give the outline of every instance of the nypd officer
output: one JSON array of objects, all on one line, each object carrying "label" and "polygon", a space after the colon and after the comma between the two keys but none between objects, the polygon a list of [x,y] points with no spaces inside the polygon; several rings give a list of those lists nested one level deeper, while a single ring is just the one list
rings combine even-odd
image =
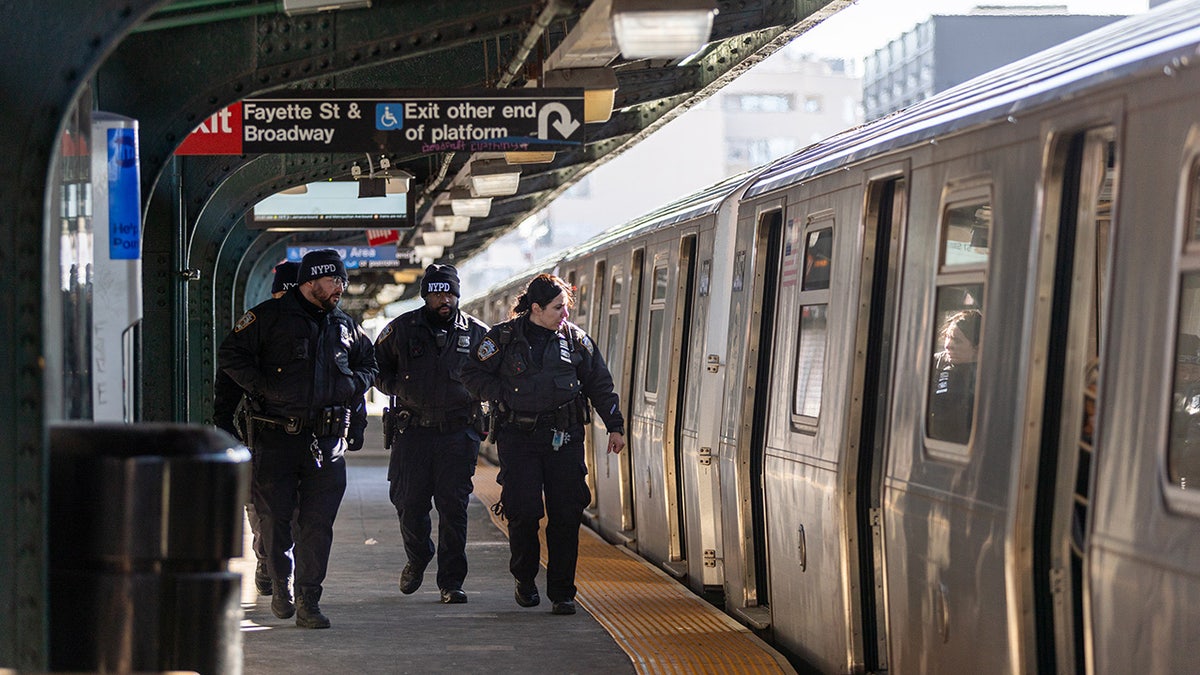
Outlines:
[{"label": "nypd officer", "polygon": [[[373,345],[350,317],[336,307],[348,281],[344,265],[336,251],[320,250],[307,253],[300,263],[296,287],[247,311],[238,321],[219,349],[218,364],[247,394],[251,409],[247,431],[254,454],[254,498],[273,588],[271,609],[280,619],[295,615],[298,627],[328,628],[331,624],[318,607],[333,537],[333,524],[346,487],[346,469],[343,457],[352,412],[378,373]],[[296,605],[292,603],[287,581],[293,569],[288,553],[294,544]],[[296,526],[293,540],[293,513]]]},{"label": "nypd officer", "polygon": [[509,522],[510,570],[516,581],[515,598],[518,605],[529,608],[541,602],[535,582],[540,556],[538,530],[545,500],[547,553],[546,591],[554,614],[575,614],[575,575],[582,512],[590,501],[584,458],[584,426],[590,419],[589,400],[604,422],[608,432],[607,451],[618,454],[624,447],[624,424],[610,372],[591,338],[579,327],[567,321],[572,298],[570,287],[556,275],[540,274],[530,282],[512,310],[514,318],[493,326],[473,350],[471,360],[463,370],[462,381],[478,398],[494,402],[497,428],[496,436],[502,476],[501,510]]},{"label": "nypd officer", "polygon": [[426,567],[434,559],[435,549],[431,536],[430,500],[438,511],[437,580],[442,603],[466,603],[468,597],[462,589],[468,566],[465,551],[468,520],[467,511],[482,430],[480,406],[458,379],[472,346],[481,340],[488,326],[458,309],[459,280],[454,266],[431,264],[426,270],[420,287],[424,306],[399,316],[386,326],[374,344],[380,370],[374,386],[395,398],[385,418],[385,432],[391,452],[388,474],[390,497],[399,517],[407,561],[400,578],[400,590],[409,595],[420,587]]},{"label": "nypd officer", "polygon": [[[248,445],[244,432],[235,423],[235,416],[243,395],[243,391],[226,372],[218,368],[214,382],[214,403],[213,424]],[[272,585],[266,564],[266,555],[259,532],[259,520],[252,499],[245,507],[249,524],[252,532],[252,549],[256,558],[255,585],[259,594],[268,596],[272,594]],[[275,267],[271,291],[272,298],[279,298],[290,288],[296,286],[296,278],[299,264],[294,262],[283,262]]]}]

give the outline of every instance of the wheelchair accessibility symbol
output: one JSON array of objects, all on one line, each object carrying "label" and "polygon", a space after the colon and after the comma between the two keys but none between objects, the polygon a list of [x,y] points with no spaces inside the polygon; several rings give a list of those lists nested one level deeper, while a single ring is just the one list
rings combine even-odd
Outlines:
[{"label": "wheelchair accessibility symbol", "polygon": [[385,131],[398,130],[403,128],[403,103],[394,102],[392,103],[378,103],[376,106],[376,126],[377,130]]}]

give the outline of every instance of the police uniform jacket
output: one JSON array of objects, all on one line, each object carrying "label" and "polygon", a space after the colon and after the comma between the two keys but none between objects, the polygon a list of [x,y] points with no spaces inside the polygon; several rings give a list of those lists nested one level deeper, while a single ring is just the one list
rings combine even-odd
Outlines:
[{"label": "police uniform jacket", "polygon": [[437,342],[437,328],[428,321],[426,308],[422,307],[397,317],[386,326],[375,343],[379,372],[375,385],[380,391],[396,397],[401,406],[435,418],[459,412],[473,414],[477,401],[461,382],[461,372],[470,355],[471,347],[482,339],[488,326],[460,310],[447,330],[444,347],[439,349]]},{"label": "police uniform jacket", "polygon": [[355,407],[373,381],[378,371],[373,344],[350,317],[337,307],[317,317],[301,304],[309,304],[298,288],[293,288],[280,298],[267,300],[245,313],[219,348],[218,363],[250,396],[263,414],[279,417],[296,417],[307,423],[312,422],[323,408],[333,406]]},{"label": "police uniform jacket", "polygon": [[501,402],[510,409],[522,413],[543,413],[552,411],[582,395],[586,397],[604,422],[608,432],[624,433],[623,417],[619,409],[619,397],[614,391],[612,376],[590,337],[574,323],[566,322],[546,344],[540,367],[531,357],[531,346],[526,331],[540,329],[532,324],[526,315],[493,326],[472,351],[470,361],[463,370],[463,383],[480,399]]}]

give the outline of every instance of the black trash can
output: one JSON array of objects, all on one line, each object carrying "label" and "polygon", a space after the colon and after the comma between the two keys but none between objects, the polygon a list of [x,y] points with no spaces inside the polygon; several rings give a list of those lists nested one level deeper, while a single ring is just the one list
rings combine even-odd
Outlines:
[{"label": "black trash can", "polygon": [[240,575],[229,571],[228,562],[242,552],[242,509],[248,493],[251,467],[249,451],[229,435],[210,427],[194,425],[64,423],[50,429],[50,668],[56,670],[115,672],[184,670],[207,674],[240,674],[242,670]]}]

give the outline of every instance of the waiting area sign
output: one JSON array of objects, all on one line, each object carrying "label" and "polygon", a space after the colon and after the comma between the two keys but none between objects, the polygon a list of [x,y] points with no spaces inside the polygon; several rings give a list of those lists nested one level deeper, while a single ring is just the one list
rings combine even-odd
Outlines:
[{"label": "waiting area sign", "polygon": [[584,97],[582,89],[526,89],[514,90],[470,90],[451,93],[422,91],[331,91],[319,96],[312,90],[281,93],[266,97],[245,99],[214,114],[188,136],[174,154],[183,155],[360,152],[392,152],[401,153],[555,151],[580,147],[584,141]]}]

